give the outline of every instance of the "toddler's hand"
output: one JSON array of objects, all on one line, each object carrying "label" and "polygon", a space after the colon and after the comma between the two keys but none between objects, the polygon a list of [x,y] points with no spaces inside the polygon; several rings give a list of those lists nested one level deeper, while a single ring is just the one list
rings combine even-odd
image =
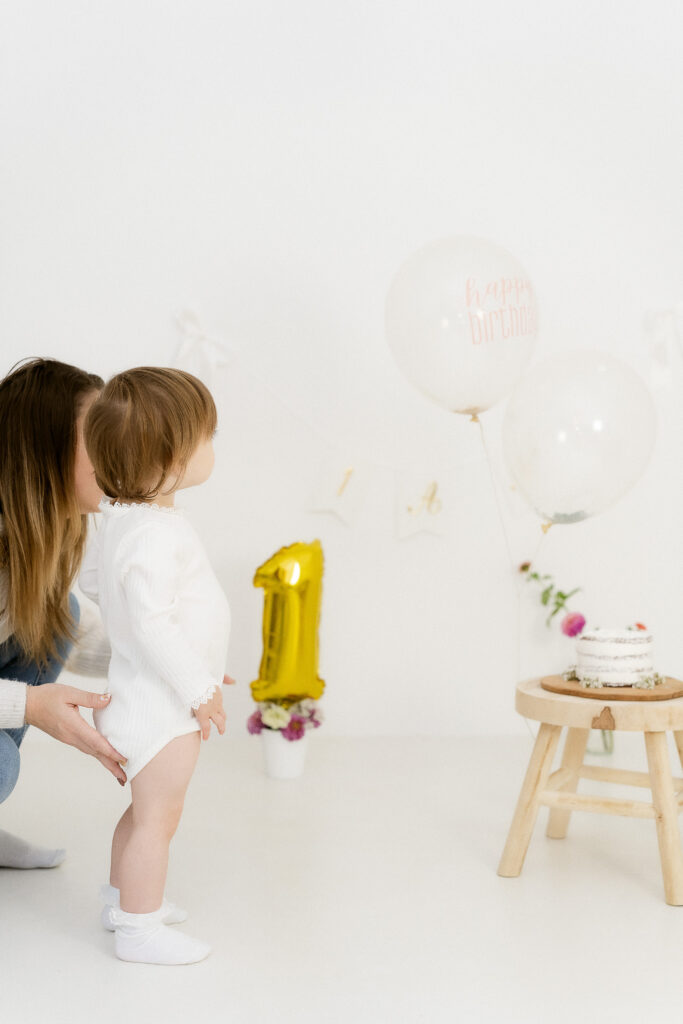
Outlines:
[{"label": "toddler's hand", "polygon": [[[226,716],[223,708],[222,693],[220,689],[217,689],[210,700],[206,703],[200,705],[198,709],[193,709],[193,713],[198,720],[201,728],[202,739],[206,740],[210,737],[211,720],[218,730],[219,734],[223,735],[225,731],[225,726]],[[226,675],[223,680],[223,684],[230,683],[234,683],[235,680]]]}]

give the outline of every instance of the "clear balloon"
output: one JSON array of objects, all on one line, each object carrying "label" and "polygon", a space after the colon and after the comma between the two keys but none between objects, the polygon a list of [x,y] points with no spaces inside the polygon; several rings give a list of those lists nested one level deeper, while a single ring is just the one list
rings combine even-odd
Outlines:
[{"label": "clear balloon", "polygon": [[510,398],[503,422],[503,446],[507,467],[520,493],[543,519],[552,523],[574,523],[607,509],[626,493],[645,471],[651,456],[656,436],[656,411],[650,392],[639,376],[631,367],[609,354],[586,350],[552,358],[538,365],[519,382]]},{"label": "clear balloon", "polygon": [[474,415],[489,408],[508,393],[529,362],[536,341],[538,313],[534,290],[525,270],[507,250],[487,240],[469,236],[457,236],[435,241],[421,248],[404,262],[393,279],[387,296],[385,316],[387,341],[399,368],[416,387],[434,401],[452,411]]}]

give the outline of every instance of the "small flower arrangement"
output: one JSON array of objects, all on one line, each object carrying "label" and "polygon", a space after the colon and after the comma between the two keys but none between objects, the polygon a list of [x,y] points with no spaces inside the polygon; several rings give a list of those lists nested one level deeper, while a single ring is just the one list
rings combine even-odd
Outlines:
[{"label": "small flower arrangement", "polygon": [[294,703],[270,701],[259,702],[256,709],[247,721],[247,728],[250,734],[260,734],[264,728],[270,730],[279,730],[286,740],[295,741],[302,739],[307,728],[319,728],[323,720],[323,715],[315,700],[307,698]]}]

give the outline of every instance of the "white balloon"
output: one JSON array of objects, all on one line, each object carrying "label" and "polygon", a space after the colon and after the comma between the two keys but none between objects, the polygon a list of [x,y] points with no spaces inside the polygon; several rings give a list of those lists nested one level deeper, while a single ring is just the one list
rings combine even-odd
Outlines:
[{"label": "white balloon", "polygon": [[403,263],[392,281],[386,302],[386,331],[388,343],[400,369],[416,387],[434,401],[454,412],[473,414],[488,409],[509,392],[531,358],[537,334],[537,305],[534,290],[525,270],[509,252],[492,242],[469,236],[458,236],[435,241],[421,248]]},{"label": "white balloon", "polygon": [[503,423],[503,447],[508,469],[520,493],[544,520],[555,523],[575,523],[604,510],[623,496],[645,471],[651,456],[656,436],[656,410],[649,390],[632,368],[609,354],[588,350],[552,358],[538,365],[519,382],[511,395]]}]

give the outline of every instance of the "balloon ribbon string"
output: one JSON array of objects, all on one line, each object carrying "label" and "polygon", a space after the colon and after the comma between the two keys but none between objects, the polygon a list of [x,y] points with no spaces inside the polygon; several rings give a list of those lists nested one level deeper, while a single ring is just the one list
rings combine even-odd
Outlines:
[{"label": "balloon ribbon string", "polygon": [[538,556],[543,545],[547,535],[547,531],[543,531],[536,549],[530,561],[530,565],[535,567],[535,563],[538,558]]},{"label": "balloon ribbon string", "polygon": [[499,498],[497,485],[489,452],[485,437],[483,426],[480,419],[477,418],[481,440],[489,471],[497,510],[500,523],[511,567],[514,573],[518,570],[512,553],[511,547]]},{"label": "balloon ribbon string", "polygon": [[[521,681],[522,646],[521,597],[520,582],[518,578],[518,567],[515,562],[498,493],[498,489],[490,455],[481,421],[478,416],[471,421],[478,424],[482,445],[488,466],[494,497],[495,503],[512,573],[516,596],[516,665],[515,686]],[[533,739],[535,737],[528,720],[524,718],[525,724]]]}]

